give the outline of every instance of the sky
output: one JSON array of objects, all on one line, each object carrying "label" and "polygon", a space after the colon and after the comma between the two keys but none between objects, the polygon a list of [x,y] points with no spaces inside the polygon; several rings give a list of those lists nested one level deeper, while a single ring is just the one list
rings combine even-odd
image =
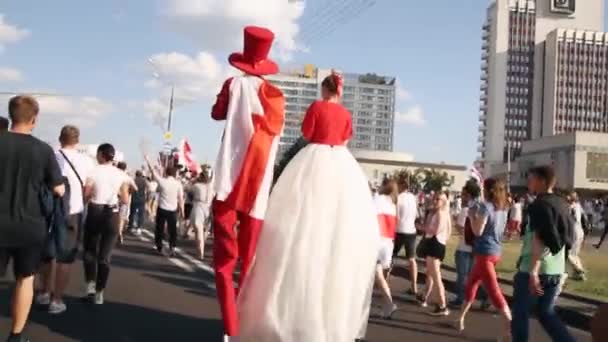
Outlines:
[{"label": "sky", "polygon": [[[140,163],[142,146],[149,152],[162,146],[171,86],[175,86],[173,141],[187,138],[200,162],[213,162],[218,149],[223,125],[210,119],[210,107],[224,79],[237,72],[225,62],[229,53],[242,50],[242,28],[248,24],[267,26],[277,33],[272,56],[284,69],[309,63],[322,67],[360,73],[372,72],[397,77],[399,86],[395,130],[394,151],[411,153],[419,161],[471,165],[477,153],[481,46],[481,28],[489,0],[468,0],[465,7],[461,2],[445,0],[407,1],[399,0],[151,0],[59,1],[7,0],[0,3],[0,92],[34,92],[54,95],[40,97],[41,108],[40,123],[34,134],[53,144],[63,124],[77,124],[81,129],[81,143],[112,142],[133,163]],[[8,97],[0,95],[4,104]]]}]

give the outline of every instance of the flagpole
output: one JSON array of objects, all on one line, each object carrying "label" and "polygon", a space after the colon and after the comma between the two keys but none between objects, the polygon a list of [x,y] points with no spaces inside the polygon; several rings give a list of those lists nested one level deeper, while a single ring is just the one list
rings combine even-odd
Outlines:
[{"label": "flagpole", "polygon": [[172,85],[171,91],[171,95],[169,107],[168,119],[167,128],[167,132],[171,132],[172,118],[172,114],[174,103],[174,86]]}]

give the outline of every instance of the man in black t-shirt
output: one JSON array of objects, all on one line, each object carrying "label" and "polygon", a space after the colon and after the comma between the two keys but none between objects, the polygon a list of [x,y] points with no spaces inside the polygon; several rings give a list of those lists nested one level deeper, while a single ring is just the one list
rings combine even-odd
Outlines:
[{"label": "man in black t-shirt", "polygon": [[35,99],[29,96],[15,96],[9,102],[9,115],[12,122],[11,132],[0,134],[0,194],[0,274],[4,272],[11,258],[16,281],[12,306],[13,321],[8,342],[21,342],[28,341],[21,334],[25,326],[33,298],[33,290],[34,274],[39,266],[48,228],[43,212],[41,192],[46,188],[58,196],[63,196],[65,191],[62,175],[51,147],[30,134],[36,125],[39,107]]}]

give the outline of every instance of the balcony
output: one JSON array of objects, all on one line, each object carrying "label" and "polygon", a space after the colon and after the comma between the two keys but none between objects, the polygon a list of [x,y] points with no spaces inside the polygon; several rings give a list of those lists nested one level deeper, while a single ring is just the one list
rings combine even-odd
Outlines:
[{"label": "balcony", "polygon": [[478,138],[478,142],[481,143],[483,144],[481,145],[482,147],[485,140],[485,135],[480,135]]},{"label": "balcony", "polygon": [[485,135],[486,130],[487,132],[487,128],[485,124],[485,120],[483,121],[482,121],[478,129],[478,130],[480,133],[484,133],[484,137]]},{"label": "balcony", "polygon": [[[480,99],[480,100],[484,102],[484,103],[487,102],[488,94],[487,96],[487,92],[486,94],[485,92],[481,94]],[[483,86],[482,89],[484,89]]]},{"label": "balcony", "polygon": [[482,145],[479,145],[477,148],[477,152],[484,153],[486,151],[486,147]]},{"label": "balcony", "polygon": [[480,103],[480,111],[485,111],[487,108],[487,102],[484,101]]},{"label": "balcony", "polygon": [[484,62],[482,62],[481,66],[481,70],[485,72],[489,71],[488,70],[488,64],[485,60]]}]

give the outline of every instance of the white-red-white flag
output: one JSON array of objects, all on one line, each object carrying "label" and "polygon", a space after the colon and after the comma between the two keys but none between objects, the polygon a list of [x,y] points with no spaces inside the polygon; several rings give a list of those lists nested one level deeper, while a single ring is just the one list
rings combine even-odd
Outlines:
[{"label": "white-red-white flag", "polygon": [[180,143],[178,150],[178,158],[179,164],[187,167],[192,173],[197,174],[201,172],[201,166],[197,163],[193,154],[192,149],[190,145],[186,139],[183,139]]}]

